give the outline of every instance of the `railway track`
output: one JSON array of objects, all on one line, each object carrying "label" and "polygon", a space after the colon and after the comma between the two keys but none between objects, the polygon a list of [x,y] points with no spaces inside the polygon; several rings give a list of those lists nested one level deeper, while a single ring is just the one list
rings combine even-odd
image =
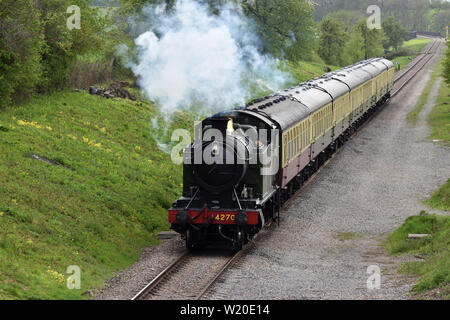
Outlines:
[{"label": "railway track", "polygon": [[394,90],[391,94],[392,97],[396,96],[403,88],[405,86],[426,66],[431,60],[438,51],[443,42],[437,39],[432,42],[430,47],[421,55],[415,59],[416,61],[405,71],[395,78],[395,84],[397,88],[394,88]]},{"label": "railway track", "polygon": [[[230,251],[207,253],[209,252],[196,254],[186,251],[165,269],[134,297],[131,300],[160,300],[165,299],[200,300],[206,298],[216,283],[220,280],[223,275],[240,261],[251,249],[256,244],[252,241],[239,252],[228,252]],[[433,58],[438,51],[442,43],[438,38],[431,45],[424,54],[413,60],[412,65],[395,79],[394,89],[392,96],[397,95]],[[316,176],[321,173],[333,159],[338,155],[342,148],[341,147],[315,172],[289,200],[284,203],[283,208],[289,207],[294,199],[309,185],[314,181]],[[352,135],[349,139],[353,139],[389,102],[376,110]]]},{"label": "railway track", "polygon": [[[156,277],[131,300],[164,300],[168,299],[199,300],[205,298],[210,290],[225,272],[240,260],[250,248],[251,243],[242,250],[238,252],[232,252],[225,250],[223,252],[205,253],[194,254],[186,251],[177,259]],[[195,274],[200,275],[196,278]]]}]

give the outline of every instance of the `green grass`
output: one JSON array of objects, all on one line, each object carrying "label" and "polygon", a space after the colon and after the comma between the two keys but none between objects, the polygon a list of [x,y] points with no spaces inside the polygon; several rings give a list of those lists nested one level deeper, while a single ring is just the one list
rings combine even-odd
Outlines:
[{"label": "green grass", "polygon": [[448,84],[443,81],[441,86],[439,90],[435,105],[429,115],[427,120],[428,124],[431,129],[431,133],[429,139],[435,140],[439,140],[444,145],[450,146],[450,89]]},{"label": "green grass", "polygon": [[405,49],[410,50],[416,52],[422,52],[423,50],[426,46],[431,40],[432,39],[424,38],[415,38],[417,39],[412,39],[408,41],[407,41],[403,44],[402,49]]},{"label": "green grass", "polygon": [[329,66],[322,62],[313,62],[299,61],[295,63],[290,62],[288,63],[290,73],[294,76],[296,82],[301,83],[309,80],[316,77],[319,77],[325,73],[327,67],[334,71],[340,69],[340,67],[334,66]]},{"label": "green grass", "polygon": [[[37,97],[22,106],[0,109],[0,299],[85,299],[83,292],[100,286],[117,271],[126,268],[136,261],[145,247],[157,244],[157,232],[168,229],[167,210],[181,193],[181,167],[175,166],[167,155],[158,149],[151,132],[163,135],[158,128],[151,128],[151,119],[158,116],[156,108],[149,104],[118,99],[110,100],[88,94],[66,91]],[[69,265],[81,266],[82,290],[68,290],[65,283],[66,271]],[[189,127],[190,119],[181,113],[173,125],[177,127]],[[53,165],[33,159],[32,154],[38,154],[61,165]]]},{"label": "green grass", "polygon": [[426,201],[426,204],[432,208],[433,208],[446,211],[450,211],[450,178],[445,184],[436,191],[435,191],[431,197],[431,198]]},{"label": "green grass", "polygon": [[395,63],[396,61],[400,66],[400,70],[407,66],[410,62],[412,62],[417,55],[406,55],[408,56],[403,56],[397,57],[391,61]]},{"label": "green grass", "polygon": [[[431,129],[431,133],[429,139],[435,140],[444,145],[450,146],[450,89],[447,83],[443,81],[434,107],[427,118],[428,124]],[[433,208],[448,211],[450,211],[450,178],[441,188],[434,192],[431,198],[426,201],[426,204]]]},{"label": "green grass", "polygon": [[[424,261],[415,261],[402,264],[399,272],[418,275],[421,277],[411,290],[416,293],[422,293],[437,288],[443,288],[443,298],[450,298],[450,293],[448,289],[450,278],[450,216],[444,216],[430,215],[425,212],[421,212],[420,216],[413,216],[407,219],[404,224],[390,235],[386,244],[387,249],[394,255],[403,254],[411,254],[420,255],[426,258]],[[429,234],[432,236],[422,239],[408,239],[408,234]]]},{"label": "green grass", "polygon": [[426,86],[422,92],[418,102],[412,111],[408,113],[407,117],[407,121],[412,125],[416,125],[419,118],[419,116],[428,100],[432,89],[437,80],[441,75],[443,67],[440,61],[438,61],[431,76],[429,81],[427,82]]}]

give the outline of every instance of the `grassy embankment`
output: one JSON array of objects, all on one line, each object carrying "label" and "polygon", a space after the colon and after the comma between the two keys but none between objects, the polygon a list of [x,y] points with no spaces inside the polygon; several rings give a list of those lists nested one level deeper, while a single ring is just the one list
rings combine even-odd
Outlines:
[{"label": "grassy embankment", "polygon": [[[38,96],[19,106],[0,108],[0,299],[86,299],[85,291],[101,287],[104,281],[136,261],[144,248],[158,243],[157,232],[168,229],[167,209],[181,193],[182,168],[173,164],[169,156],[160,150],[152,136],[151,119],[160,116],[157,108],[146,102],[135,102],[119,99],[109,100],[83,92],[64,91],[53,94]],[[325,65],[301,62],[291,67],[298,83],[324,73]],[[81,267],[81,290],[68,290],[66,286],[66,270],[71,264]],[[172,128],[191,128],[192,119],[186,114],[178,114]],[[161,119],[158,136],[172,132]],[[51,163],[34,159],[33,154],[48,159]]]},{"label": "grassy embankment", "polygon": [[327,68],[331,69],[332,71],[340,69],[340,67],[334,66],[329,66],[324,64],[320,59],[321,58],[316,58],[314,62],[309,62],[301,61],[294,63],[288,63],[289,70],[295,79],[296,82],[299,83],[307,81],[313,78],[318,77],[326,73]]},{"label": "grassy embankment", "polygon": [[[418,216],[414,216],[407,219],[405,223],[389,237],[387,247],[392,254],[403,254],[408,253],[422,256],[425,260],[402,264],[400,272],[417,275],[421,277],[413,288],[413,292],[420,298],[437,298],[450,299],[450,216],[444,216],[430,215],[423,212]],[[428,121],[431,131],[430,139],[438,140],[448,146],[450,142],[450,87],[443,81],[435,106],[429,116]],[[426,204],[432,208],[450,212],[450,179],[432,195],[430,199],[426,200]],[[432,236],[419,240],[408,239],[408,234],[429,234]]]},{"label": "grassy embankment", "polygon": [[[428,116],[428,123],[431,129],[431,133],[428,139],[434,140],[448,147],[450,146],[450,88],[448,84],[443,81],[439,90],[439,93],[434,107]],[[434,208],[442,210],[450,211],[450,178],[441,188],[434,193],[430,199],[425,202],[429,205]]]},{"label": "grassy embankment", "polygon": [[[151,104],[121,100],[107,100],[101,97],[67,91],[33,98],[28,104],[0,109],[0,299],[31,298],[64,298],[79,299],[86,290],[98,287],[116,271],[125,268],[135,261],[144,247],[157,244],[157,232],[168,228],[166,211],[181,190],[181,168],[173,165],[169,157],[158,149],[150,133],[150,120],[158,112]],[[82,274],[82,290],[67,291],[65,281],[66,268],[71,265],[80,265]],[[34,159],[33,154],[52,160],[53,164]]]}]

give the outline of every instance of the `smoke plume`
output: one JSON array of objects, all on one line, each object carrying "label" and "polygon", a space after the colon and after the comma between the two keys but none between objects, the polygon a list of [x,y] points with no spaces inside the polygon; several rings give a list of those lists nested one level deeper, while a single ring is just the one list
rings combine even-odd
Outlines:
[{"label": "smoke plume", "polygon": [[278,69],[280,62],[272,57],[260,53],[261,42],[256,35],[253,22],[244,15],[240,7],[230,1],[218,9],[220,13],[214,14],[208,5],[192,0],[178,0],[173,9],[168,14],[164,6],[151,6],[144,8],[144,13],[152,27],[136,38],[137,61],[131,66],[138,79],[138,84],[149,99],[158,103],[161,107],[163,112],[167,113],[196,106],[207,112],[227,110],[244,104],[257,92],[277,91],[292,82],[291,75]]}]

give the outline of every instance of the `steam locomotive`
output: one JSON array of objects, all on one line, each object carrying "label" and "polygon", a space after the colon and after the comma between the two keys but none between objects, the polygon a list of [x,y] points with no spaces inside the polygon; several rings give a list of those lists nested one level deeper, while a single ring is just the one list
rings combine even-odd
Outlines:
[{"label": "steam locomotive", "polygon": [[194,142],[184,151],[183,196],[175,202],[169,212],[171,228],[182,235],[190,251],[208,243],[227,242],[238,251],[267,224],[279,220],[280,210],[284,202],[289,199],[377,108],[388,100],[394,83],[394,63],[382,58],[372,58],[277,93],[252,101],[244,108],[221,113],[204,120],[196,129]]}]

